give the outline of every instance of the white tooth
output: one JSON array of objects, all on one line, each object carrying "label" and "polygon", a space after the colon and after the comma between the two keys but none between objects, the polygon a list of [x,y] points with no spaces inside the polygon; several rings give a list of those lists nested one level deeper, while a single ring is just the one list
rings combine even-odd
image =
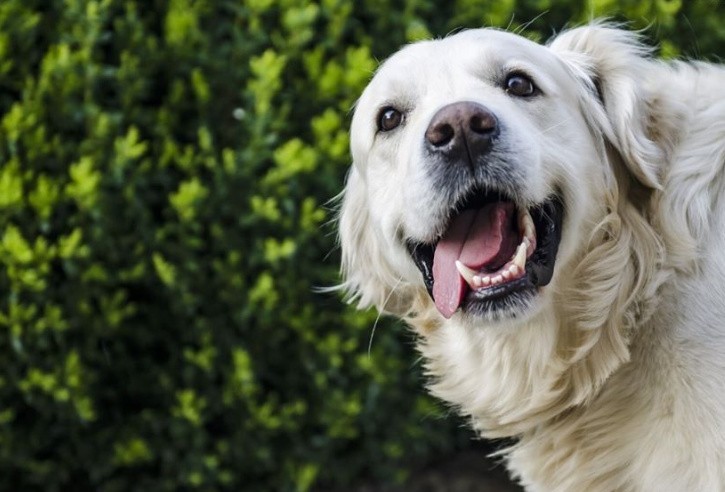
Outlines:
[{"label": "white tooth", "polygon": [[529,243],[526,237],[524,241],[518,246],[513,262],[520,270],[525,270],[525,265],[528,247]]},{"label": "white tooth", "polygon": [[521,208],[519,210],[518,219],[518,223],[520,228],[523,228],[524,222],[526,216],[529,216],[529,213],[527,209]]},{"label": "white tooth", "polygon": [[505,270],[501,272],[501,276],[502,276],[504,280],[509,280],[511,276],[511,274],[509,270]]},{"label": "white tooth", "polygon": [[533,241],[535,241],[535,237],[532,242],[529,237],[524,237],[524,241],[526,245],[526,257],[528,257],[533,253],[535,249],[535,245]]},{"label": "white tooth", "polygon": [[518,218],[519,224],[519,226],[523,229],[527,222],[528,223],[532,222],[532,219],[530,214],[527,209],[520,209]]},{"label": "white tooth", "polygon": [[474,278],[476,275],[478,273],[457,260],[455,263],[456,267],[461,275],[466,281],[470,286],[474,287]]},{"label": "white tooth", "polygon": [[483,286],[487,286],[491,284],[491,280],[490,276],[485,276],[481,278],[481,282]]},{"label": "white tooth", "polygon": [[515,264],[514,264],[509,267],[509,272],[510,272],[512,276],[517,276],[520,272],[520,268]]},{"label": "white tooth", "polygon": [[535,227],[532,218],[528,210],[519,210],[519,231],[523,231],[523,236],[525,240],[528,240],[527,247],[527,256],[531,254],[535,248],[530,245],[533,243],[535,243],[536,237]]},{"label": "white tooth", "polygon": [[496,284],[500,283],[503,281],[503,277],[501,275],[497,275],[491,279],[491,283],[495,285]]},{"label": "white tooth", "polygon": [[535,228],[533,222],[533,220],[529,214],[524,217],[523,224],[524,232],[524,236],[530,238],[535,238]]},{"label": "white tooth", "polygon": [[473,287],[476,288],[480,288],[481,286],[481,277],[477,275],[473,277]]}]

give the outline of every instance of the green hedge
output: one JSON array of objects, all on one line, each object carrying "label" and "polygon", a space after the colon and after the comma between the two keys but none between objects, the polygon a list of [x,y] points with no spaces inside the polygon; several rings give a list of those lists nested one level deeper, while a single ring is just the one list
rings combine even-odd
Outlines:
[{"label": "green hedge", "polygon": [[[591,16],[588,7],[547,0],[460,0],[437,6],[433,0],[323,0],[316,2],[293,0],[3,0],[0,5],[0,489],[5,490],[154,490],[297,490],[346,486],[364,479],[401,481],[412,465],[459,446],[471,436],[425,395],[410,337],[399,325],[381,319],[368,349],[375,312],[356,313],[331,295],[316,294],[313,287],[334,284],[337,278],[334,213],[326,202],[340,190],[348,162],[347,146],[350,109],[379,60],[407,41],[448,32],[458,26],[498,25],[517,28],[533,18],[528,33],[543,39],[570,20],[579,22]],[[595,13],[626,17],[663,43],[665,56],[722,54],[725,24],[721,2],[665,0],[644,1],[593,1]]]}]

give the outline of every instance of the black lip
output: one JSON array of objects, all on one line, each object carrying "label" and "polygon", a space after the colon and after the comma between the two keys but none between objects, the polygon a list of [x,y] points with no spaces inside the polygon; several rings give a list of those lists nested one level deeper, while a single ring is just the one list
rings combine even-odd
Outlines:
[{"label": "black lip", "polygon": [[422,274],[424,283],[431,298],[433,297],[433,284],[434,282],[432,268],[433,270],[433,261],[435,248],[435,244],[430,244],[418,243],[409,241],[407,244],[408,249],[414,262]]},{"label": "black lip", "polygon": [[556,257],[561,239],[564,210],[562,202],[557,196],[540,205],[529,210],[536,228],[537,248],[527,262],[527,275],[535,286],[539,287],[547,285],[553,276]]},{"label": "black lip", "polygon": [[521,310],[525,308],[536,295],[537,288],[531,281],[530,276],[525,276],[519,279],[501,285],[479,290],[470,290],[466,296],[462,305],[464,312],[475,316],[488,317],[492,319],[500,319],[507,315],[514,318]]},{"label": "black lip", "polygon": [[[528,258],[526,266],[526,276],[520,279],[484,289],[470,290],[466,296],[462,306],[464,311],[480,315],[491,314],[526,303],[534,296],[538,288],[546,285],[552,280],[559,244],[561,239],[564,209],[562,201],[556,195],[541,204],[528,209],[536,226],[537,246],[533,254]],[[421,272],[426,289],[432,298],[434,280],[433,275],[433,261],[436,243],[428,244],[408,240],[407,246],[413,260]],[[461,206],[456,208],[457,212],[462,210]]]}]

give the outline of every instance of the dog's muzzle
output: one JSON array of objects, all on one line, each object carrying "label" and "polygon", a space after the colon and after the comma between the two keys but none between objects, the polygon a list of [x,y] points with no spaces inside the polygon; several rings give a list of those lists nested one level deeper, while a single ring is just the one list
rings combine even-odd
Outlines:
[{"label": "dog's muzzle", "polygon": [[408,240],[408,248],[438,309],[448,319],[460,308],[466,311],[495,317],[522,305],[551,280],[561,234],[563,207],[558,195],[533,206],[520,199],[523,183],[514,163],[504,157],[500,149],[496,149],[501,127],[497,116],[484,105],[470,101],[461,101],[444,106],[433,115],[425,132],[423,144],[430,158],[429,170],[441,193],[448,194],[453,202],[445,224],[431,224],[431,229],[441,231],[432,243]]}]

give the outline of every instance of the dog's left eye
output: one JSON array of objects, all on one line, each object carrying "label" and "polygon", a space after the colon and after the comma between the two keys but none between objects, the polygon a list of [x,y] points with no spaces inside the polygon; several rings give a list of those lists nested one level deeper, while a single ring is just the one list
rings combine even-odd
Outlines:
[{"label": "dog's left eye", "polygon": [[377,122],[378,130],[382,132],[390,131],[398,127],[402,123],[403,115],[400,111],[392,107],[383,107],[378,115]]},{"label": "dog's left eye", "polygon": [[534,95],[539,91],[530,78],[519,73],[515,73],[508,76],[505,82],[506,93],[519,97],[529,97]]}]

